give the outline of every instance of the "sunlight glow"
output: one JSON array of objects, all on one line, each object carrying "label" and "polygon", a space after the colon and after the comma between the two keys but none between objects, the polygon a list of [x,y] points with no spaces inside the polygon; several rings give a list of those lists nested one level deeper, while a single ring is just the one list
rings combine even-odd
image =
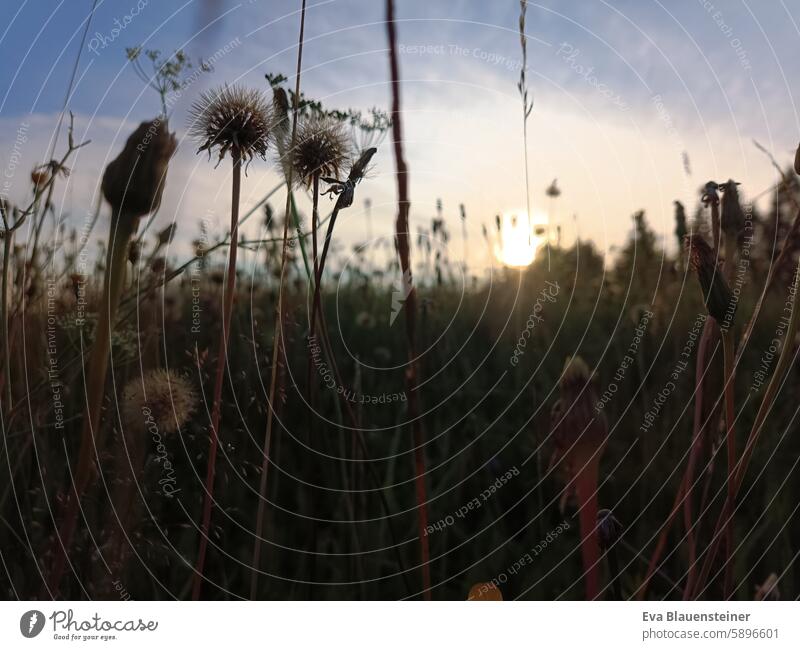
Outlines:
[{"label": "sunlight glow", "polygon": [[527,267],[535,260],[537,250],[545,244],[547,239],[546,229],[548,220],[547,215],[541,212],[533,212],[533,218],[529,221],[525,210],[505,213],[502,217],[498,242],[495,246],[495,255],[502,264],[512,267]]}]

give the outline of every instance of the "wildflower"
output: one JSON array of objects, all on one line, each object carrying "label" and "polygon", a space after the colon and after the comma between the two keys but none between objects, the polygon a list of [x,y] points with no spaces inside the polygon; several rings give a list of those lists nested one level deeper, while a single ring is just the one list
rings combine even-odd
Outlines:
[{"label": "wildflower", "polygon": [[208,151],[210,157],[213,150],[218,148],[218,158],[220,162],[230,150],[234,156],[250,162],[256,155],[265,160],[272,123],[272,114],[268,103],[260,91],[236,86],[230,87],[226,86],[218,90],[200,94],[200,98],[192,105],[190,112],[191,122],[189,135],[200,142],[199,152]]},{"label": "wildflower", "polygon": [[292,156],[292,161],[298,181],[310,186],[312,178],[316,175],[338,178],[341,168],[349,156],[349,148],[347,138],[342,123],[334,118],[313,116],[302,120],[298,123],[296,141]]},{"label": "wildflower", "polygon": [[188,421],[196,406],[196,393],[187,379],[173,371],[159,368],[145,373],[142,377],[131,380],[123,390],[122,407],[123,422],[130,427],[142,427],[151,417],[160,432],[169,434],[180,430]]},{"label": "wildflower", "polygon": [[118,214],[126,214],[137,218],[155,211],[160,204],[170,158],[176,150],[177,142],[175,136],[169,132],[168,123],[164,120],[156,119],[150,122],[142,122],[128,139],[120,155],[107,166],[102,181],[102,188],[105,198]]}]

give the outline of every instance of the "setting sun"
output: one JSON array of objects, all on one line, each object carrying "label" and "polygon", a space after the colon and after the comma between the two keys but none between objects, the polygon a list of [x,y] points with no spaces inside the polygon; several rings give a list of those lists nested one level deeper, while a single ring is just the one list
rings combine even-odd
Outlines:
[{"label": "setting sun", "polygon": [[529,265],[534,261],[537,251],[547,240],[546,230],[547,224],[547,216],[542,212],[533,212],[533,219],[529,220],[525,210],[514,212],[508,212],[503,215],[500,227],[499,239],[495,246],[495,255],[502,264],[512,267],[524,267]]}]

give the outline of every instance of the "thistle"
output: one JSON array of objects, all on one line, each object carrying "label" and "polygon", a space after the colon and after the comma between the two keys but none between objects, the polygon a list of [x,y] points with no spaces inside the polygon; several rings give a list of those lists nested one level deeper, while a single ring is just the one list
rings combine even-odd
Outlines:
[{"label": "thistle", "polygon": [[219,164],[229,153],[233,166],[229,255],[224,296],[211,416],[211,430],[200,541],[192,594],[194,601],[200,597],[212,510],[216,458],[219,441],[219,426],[221,415],[222,390],[226,363],[235,288],[242,161],[250,162],[257,156],[265,160],[273,120],[269,104],[260,91],[227,86],[214,92],[203,94],[192,107],[190,133],[200,144],[198,152],[207,151],[210,159],[212,151],[217,151]]},{"label": "thistle", "polygon": [[310,188],[316,176],[317,180],[322,176],[338,178],[341,169],[350,156],[350,148],[344,128],[340,121],[330,117],[310,117],[298,122],[296,142],[292,152],[292,163],[295,169],[295,179]]},{"label": "thistle", "polygon": [[236,166],[237,159],[250,162],[257,156],[264,160],[267,152],[272,122],[272,116],[269,104],[261,92],[254,89],[246,89],[239,86],[225,87],[214,91],[203,93],[193,105],[190,112],[190,125],[189,136],[201,143],[198,152],[207,151],[210,159],[212,151],[218,150],[218,164],[230,152]]},{"label": "thistle", "polygon": [[567,359],[559,384],[560,398],[554,406],[551,415],[552,429],[555,449],[551,465],[558,464],[568,478],[567,490],[574,490],[578,502],[581,537],[581,551],[583,560],[587,599],[592,600],[600,595],[599,573],[600,549],[597,530],[598,512],[598,484],[600,459],[604,450],[608,435],[608,427],[603,413],[596,414],[594,410],[597,398],[591,372],[586,364],[580,357],[575,356]]}]

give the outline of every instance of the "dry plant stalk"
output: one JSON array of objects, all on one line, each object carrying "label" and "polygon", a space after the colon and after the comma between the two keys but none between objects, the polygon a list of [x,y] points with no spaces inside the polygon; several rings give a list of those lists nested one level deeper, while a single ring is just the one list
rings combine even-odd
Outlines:
[{"label": "dry plant stalk", "polygon": [[401,271],[407,295],[404,306],[406,335],[408,350],[408,364],[405,375],[408,394],[408,412],[413,434],[415,465],[415,478],[419,536],[424,598],[429,600],[431,596],[430,552],[426,531],[428,519],[425,479],[425,467],[424,436],[422,429],[417,391],[416,333],[415,329],[416,307],[416,292],[413,282],[410,258],[408,171],[403,152],[403,142],[399,71],[397,52],[397,39],[393,0],[386,0],[386,17],[392,90],[392,103],[391,114],[395,159],[397,171],[398,209],[396,224],[396,241]]},{"label": "dry plant stalk", "polygon": [[[284,226],[282,239],[281,260],[273,346],[271,362],[272,362],[265,437],[262,452],[261,476],[253,554],[251,566],[251,599],[255,599],[258,592],[258,577],[260,570],[261,543],[266,502],[267,480],[272,433],[275,416],[275,401],[277,396],[279,359],[285,355],[282,337],[284,286],[287,258],[289,215],[291,211],[293,167],[286,164],[287,193],[284,214]],[[300,22],[293,111],[289,152],[293,150],[296,138],[298,110],[298,100],[300,96],[300,89],[306,8],[306,0],[301,0]]]},{"label": "dry plant stalk", "polygon": [[232,162],[231,208],[230,219],[230,241],[222,318],[212,401],[210,440],[199,546],[192,589],[192,600],[199,600],[203,581],[212,510],[222,404],[222,391],[224,382],[235,290],[242,163],[251,160],[256,156],[265,158],[271,126],[271,116],[268,106],[259,91],[225,87],[214,93],[203,94],[193,106],[191,134],[202,143],[198,151],[208,151],[210,157],[213,149],[217,149],[220,163],[229,152]]},{"label": "dry plant stalk", "polygon": [[87,379],[86,411],[83,422],[79,457],[74,473],[73,491],[65,499],[63,519],[57,534],[53,562],[48,582],[48,590],[52,598],[57,595],[77,522],[81,498],[96,474],[94,458],[102,449],[101,411],[107,374],[112,332],[123,288],[130,243],[141,217],[157,209],[160,204],[169,161],[177,146],[175,136],[169,132],[167,122],[158,118],[150,122],[143,122],[128,139],[122,152],[106,169],[102,183],[103,194],[112,207],[110,242],[107,255],[103,293],[88,366]]}]

